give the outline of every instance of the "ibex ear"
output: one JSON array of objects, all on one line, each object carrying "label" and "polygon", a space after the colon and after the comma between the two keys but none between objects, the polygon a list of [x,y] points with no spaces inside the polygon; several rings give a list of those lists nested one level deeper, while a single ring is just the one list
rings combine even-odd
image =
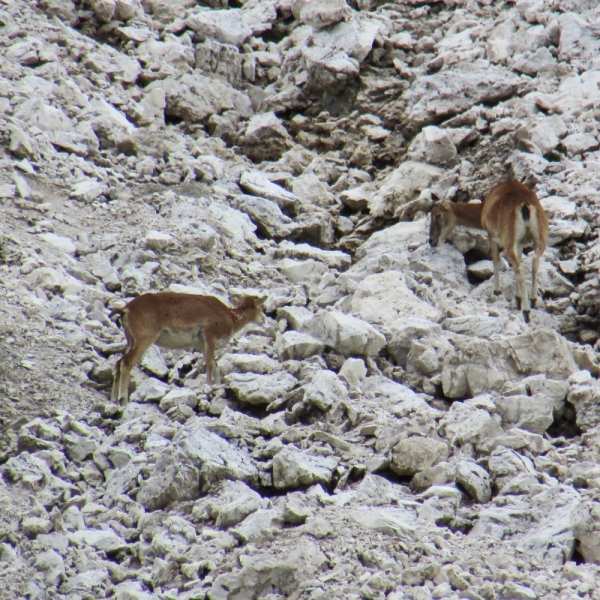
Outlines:
[{"label": "ibex ear", "polygon": [[255,298],[255,306],[258,307],[262,306],[265,302],[267,300],[268,296],[263,296]]}]

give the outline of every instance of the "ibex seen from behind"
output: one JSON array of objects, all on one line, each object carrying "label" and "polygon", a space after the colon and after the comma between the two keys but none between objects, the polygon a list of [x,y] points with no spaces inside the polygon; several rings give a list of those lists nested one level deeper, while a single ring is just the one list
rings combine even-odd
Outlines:
[{"label": "ibex seen from behind", "polygon": [[483,203],[470,203],[462,204],[447,202],[440,203],[433,208],[430,228],[429,241],[433,247],[445,239],[457,225],[461,225],[487,230],[494,264],[494,294],[501,294],[499,274],[500,266],[500,248],[504,248],[509,261],[515,273],[516,281],[516,299],[517,307],[522,310],[525,322],[529,322],[530,310],[530,301],[521,264],[522,252],[525,246],[533,245],[531,305],[535,307],[537,296],[537,278],[540,258],[547,246],[548,220],[545,212],[535,193],[520,182],[511,181],[495,185]]},{"label": "ibex seen from behind", "polygon": [[113,310],[111,316],[115,314],[121,315],[121,323],[124,329],[128,344],[126,352],[115,366],[111,400],[127,402],[130,372],[150,346],[154,344],[169,349],[193,348],[204,353],[208,385],[220,382],[220,375],[214,359],[215,348],[226,344],[232,336],[248,324],[262,319],[262,305],[266,299],[253,296],[245,296],[235,308],[228,307],[216,297],[181,293],[161,292],[143,294],[128,303],[125,307]]}]

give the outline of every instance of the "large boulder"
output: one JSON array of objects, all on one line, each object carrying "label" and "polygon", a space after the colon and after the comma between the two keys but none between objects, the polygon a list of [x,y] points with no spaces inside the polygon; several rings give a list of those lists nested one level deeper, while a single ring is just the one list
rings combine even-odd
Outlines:
[{"label": "large boulder", "polygon": [[176,434],[171,443],[159,456],[150,478],[144,482],[136,499],[148,510],[156,510],[178,500],[189,500],[198,498],[202,491],[206,491],[215,484],[225,479],[239,480],[254,484],[258,482],[258,472],[254,461],[247,452],[206,429],[199,420],[193,420]]},{"label": "large boulder", "polygon": [[384,336],[378,330],[362,319],[336,311],[322,311],[304,325],[303,330],[345,356],[357,354],[369,356],[378,354],[385,345],[386,341]]},{"label": "large boulder", "polygon": [[518,381],[530,375],[541,374],[553,379],[564,380],[578,370],[566,340],[554,331],[548,330],[539,330],[534,332],[497,341],[460,337],[455,338],[456,352],[445,357],[442,373],[442,385],[446,396],[452,398],[471,396],[490,391],[501,391],[505,383]]}]

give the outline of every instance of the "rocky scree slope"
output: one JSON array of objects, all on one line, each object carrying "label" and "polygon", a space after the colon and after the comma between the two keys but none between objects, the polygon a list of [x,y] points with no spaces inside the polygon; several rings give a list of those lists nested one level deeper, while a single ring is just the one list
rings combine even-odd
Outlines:
[{"label": "rocky scree slope", "polygon": [[[224,2],[108,0],[85,2],[4,0],[0,9],[1,378],[3,397],[0,496],[0,581],[6,597],[139,599],[350,598],[594,598],[598,588],[599,441],[598,330],[598,136],[600,11],[586,0],[430,1],[255,0],[230,6]],[[124,347],[124,334],[108,319],[109,309],[142,292],[165,289],[214,294],[232,302],[251,289],[268,293],[265,324],[246,329],[220,356],[225,386],[211,391],[194,353],[150,351],[134,374],[132,401],[123,408],[107,401],[114,361]],[[550,245],[541,264],[539,305],[527,326],[513,307],[514,279],[510,268],[502,273],[503,297],[492,298],[487,242],[481,233],[460,231],[441,249],[428,247],[426,213],[436,201],[482,198],[497,181],[515,177],[535,189],[550,217]]]}]

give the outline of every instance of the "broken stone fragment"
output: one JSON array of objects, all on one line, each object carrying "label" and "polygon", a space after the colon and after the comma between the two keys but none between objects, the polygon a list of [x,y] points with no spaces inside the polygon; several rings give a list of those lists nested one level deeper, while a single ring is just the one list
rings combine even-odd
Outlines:
[{"label": "broken stone fragment", "polygon": [[273,458],[273,484],[278,489],[291,489],[308,486],[319,482],[329,485],[335,469],[338,463],[338,459],[334,457],[321,457],[297,450],[291,447],[285,447]]},{"label": "broken stone fragment", "polygon": [[390,468],[399,475],[404,476],[412,476],[420,471],[446,459],[449,453],[448,445],[443,441],[438,439],[413,436],[402,440],[392,448]]},{"label": "broken stone fragment", "polygon": [[491,483],[489,475],[485,469],[474,462],[464,461],[460,461],[456,466],[455,482],[459,485],[477,502],[484,503],[490,499],[492,494]]}]

